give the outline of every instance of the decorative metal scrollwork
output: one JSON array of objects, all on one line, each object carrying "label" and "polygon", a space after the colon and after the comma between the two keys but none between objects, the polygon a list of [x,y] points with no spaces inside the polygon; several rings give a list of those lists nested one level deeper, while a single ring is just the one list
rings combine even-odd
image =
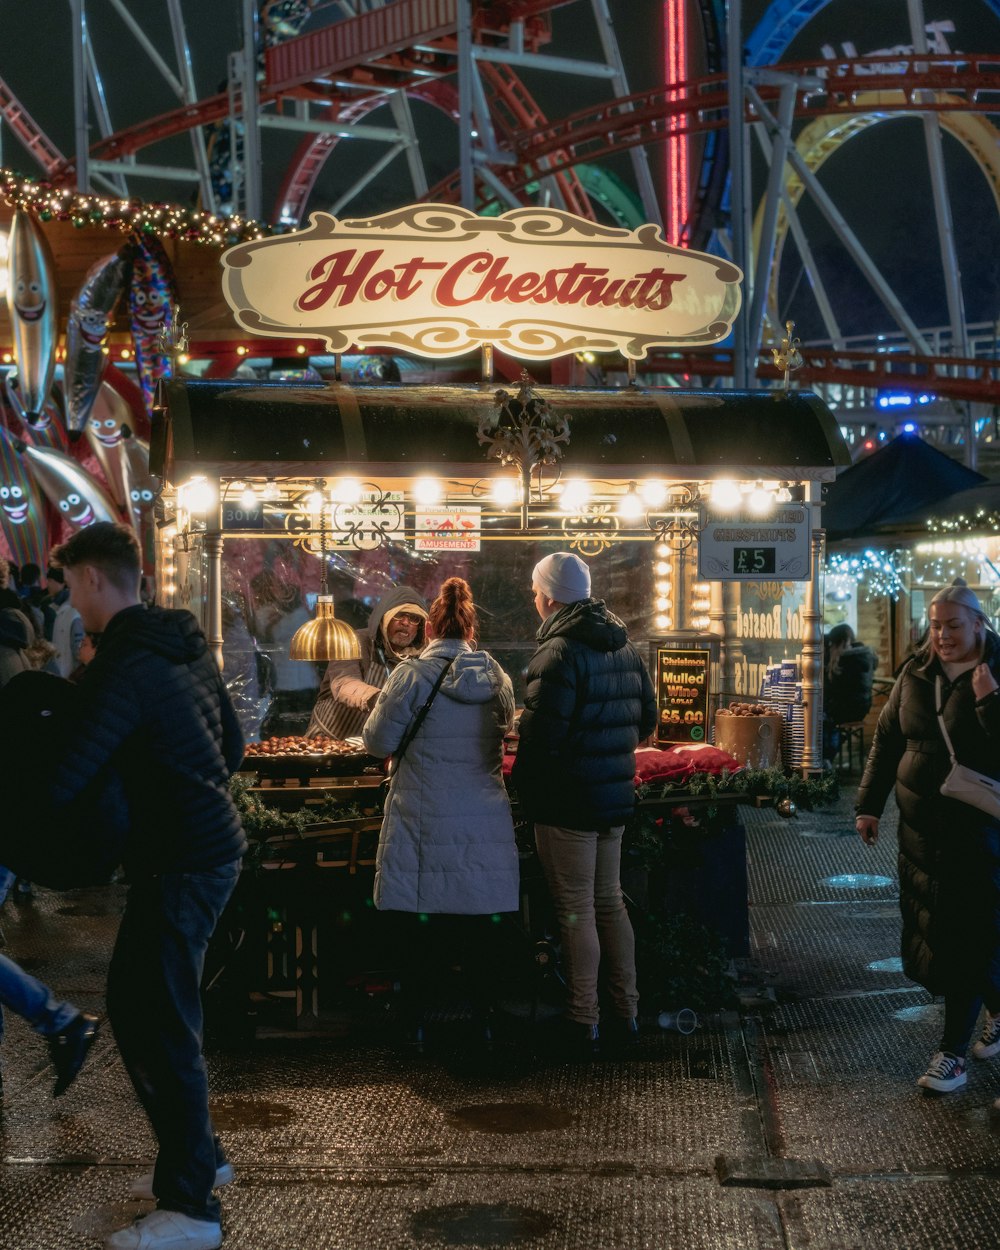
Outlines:
[{"label": "decorative metal scrollwork", "polygon": [[699,506],[700,492],[697,486],[678,485],[671,488],[667,505],[659,512],[650,518],[650,526],[653,532],[654,541],[664,543],[676,551],[684,550],[696,541],[705,527],[706,521]]},{"label": "decorative metal scrollwork", "polygon": [[308,495],[304,494],[295,500],[285,518],[285,530],[294,537],[294,545],[314,555],[321,556],[326,552],[346,548],[357,550],[374,550],[402,537],[405,531],[405,503],[400,493],[385,491],[371,483],[365,483],[362,499],[355,503],[323,501],[322,513],[308,509]]},{"label": "decorative metal scrollwork", "polygon": [[566,416],[552,411],[546,400],[532,391],[530,375],[522,370],[519,389],[516,397],[501,389],[495,392],[494,401],[497,409],[481,418],[477,431],[477,442],[488,447],[487,456],[499,460],[501,465],[516,465],[520,473],[522,489],[521,528],[527,531],[530,502],[530,477],[537,466],[555,464],[562,458],[563,446],[570,440],[569,423]]},{"label": "decorative metal scrollwork", "polygon": [[611,505],[605,504],[593,504],[585,507],[578,515],[564,517],[561,528],[572,549],[578,551],[581,556],[590,558],[598,555],[610,547],[619,536],[620,522]]},{"label": "decorative metal scrollwork", "polygon": [[801,345],[800,339],[794,336],[794,321],[790,320],[785,323],[786,333],[779,347],[771,347],[774,366],[784,371],[783,387],[787,393],[790,386],[790,373],[801,367],[803,363],[803,358],[799,349]]}]

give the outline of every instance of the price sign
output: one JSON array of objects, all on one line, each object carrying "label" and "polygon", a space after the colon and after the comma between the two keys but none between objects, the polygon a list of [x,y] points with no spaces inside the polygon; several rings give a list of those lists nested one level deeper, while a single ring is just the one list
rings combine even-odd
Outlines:
[{"label": "price sign", "polygon": [[739,509],[725,515],[710,508],[703,509],[703,525],[698,546],[699,576],[704,580],[736,581],[769,578],[784,582],[810,580],[811,525],[809,508],[801,503],[778,504],[771,514],[763,516]]},{"label": "price sign", "polygon": [[704,743],[707,739],[709,691],[711,657],[709,650],[661,647],[657,651],[656,675],[657,715],[657,742],[669,742]]}]

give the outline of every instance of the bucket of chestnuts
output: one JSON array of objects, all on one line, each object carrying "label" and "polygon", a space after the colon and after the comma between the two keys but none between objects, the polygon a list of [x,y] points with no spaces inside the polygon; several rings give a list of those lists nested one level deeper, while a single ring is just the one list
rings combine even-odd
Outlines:
[{"label": "bucket of chestnuts", "polygon": [[779,763],[783,717],[765,704],[749,702],[733,702],[726,708],[717,710],[714,723],[716,748],[727,752],[747,767],[756,768],[773,768]]}]

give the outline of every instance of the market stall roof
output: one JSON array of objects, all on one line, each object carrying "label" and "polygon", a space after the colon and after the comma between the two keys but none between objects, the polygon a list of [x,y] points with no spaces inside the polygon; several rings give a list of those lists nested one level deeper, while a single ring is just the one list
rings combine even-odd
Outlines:
[{"label": "market stall roof", "polygon": [[[497,386],[301,385],[175,380],[168,384],[166,417],[153,432],[152,470],[175,482],[194,474],[307,476],[349,470],[388,478],[427,473],[483,477],[492,465],[476,437],[479,421],[494,411]],[[655,473],[687,478],[735,477],[780,480],[829,480],[851,459],[835,419],[824,403],[812,392],[694,392],[666,389],[591,390],[537,386],[532,390],[570,423],[561,465],[564,471],[597,471],[620,479]]]},{"label": "market stall roof", "polygon": [[940,498],[899,518],[896,524],[900,530],[916,530],[922,539],[928,537],[927,530],[929,521],[954,524],[956,536],[963,534],[995,534],[997,522],[1000,517],[1000,482],[981,479],[979,484]]},{"label": "market stall roof", "polygon": [[902,522],[917,510],[926,508],[954,492],[967,490],[986,481],[984,476],[967,468],[926,443],[917,434],[902,434],[871,455],[859,461],[841,474],[824,492],[823,522],[830,542],[867,534]]}]

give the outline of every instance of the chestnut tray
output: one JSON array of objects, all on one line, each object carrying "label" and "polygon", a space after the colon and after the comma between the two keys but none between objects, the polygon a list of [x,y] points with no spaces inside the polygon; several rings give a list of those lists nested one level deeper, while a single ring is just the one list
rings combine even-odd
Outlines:
[{"label": "chestnut tray", "polygon": [[267,778],[306,778],[329,776],[359,776],[368,768],[375,767],[381,771],[382,761],[363,752],[350,753],[294,755],[283,756],[269,755],[247,755],[240,766],[240,772],[252,772]]}]

